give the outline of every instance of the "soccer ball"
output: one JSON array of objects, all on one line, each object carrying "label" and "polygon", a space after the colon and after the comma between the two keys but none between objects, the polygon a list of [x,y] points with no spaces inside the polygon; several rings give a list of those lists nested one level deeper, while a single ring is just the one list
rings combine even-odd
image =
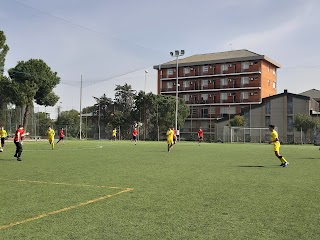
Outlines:
[{"label": "soccer ball", "polygon": [[1,147],[0,152],[3,152],[3,149]]}]

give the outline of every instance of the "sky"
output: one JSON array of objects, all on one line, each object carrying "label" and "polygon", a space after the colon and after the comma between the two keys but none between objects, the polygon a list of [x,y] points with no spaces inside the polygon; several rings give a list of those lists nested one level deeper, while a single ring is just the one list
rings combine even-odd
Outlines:
[{"label": "sky", "polygon": [[80,83],[82,75],[83,84],[82,107],[90,106],[95,103],[93,96],[99,97],[104,94],[113,99],[116,85],[130,84],[134,90],[157,93],[156,71],[151,67],[172,60],[171,51],[184,49],[186,57],[196,54],[210,53],[241,49],[245,49],[267,56],[280,63],[282,67],[278,71],[278,94],[285,89],[293,93],[299,93],[313,88],[320,89],[319,77],[320,69],[320,14],[320,1],[313,0],[174,0],[153,1],[149,0],[89,0],[0,0],[0,30],[4,31],[10,49],[6,59],[5,70],[12,68],[21,60],[26,61],[32,58],[42,59],[61,77],[61,82],[54,90],[61,100],[53,107],[36,106],[36,111],[49,111],[55,117],[59,105],[62,111],[73,109],[80,110]]}]

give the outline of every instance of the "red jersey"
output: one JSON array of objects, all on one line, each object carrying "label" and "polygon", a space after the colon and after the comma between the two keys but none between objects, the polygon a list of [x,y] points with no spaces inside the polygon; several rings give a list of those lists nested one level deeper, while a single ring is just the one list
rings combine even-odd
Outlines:
[{"label": "red jersey", "polygon": [[137,136],[137,132],[138,132],[135,128],[132,132],[133,137],[134,136]]},{"label": "red jersey", "polygon": [[203,130],[201,129],[198,130],[198,135],[199,137],[203,137]]},{"label": "red jersey", "polygon": [[19,128],[18,130],[17,128],[14,139],[16,141],[22,140],[20,139],[22,138],[24,134],[24,130]]},{"label": "red jersey", "polygon": [[175,128],[174,130],[174,136],[178,135],[177,134],[177,130]]},{"label": "red jersey", "polygon": [[59,131],[59,136],[62,137],[64,137],[64,131],[62,130]]}]

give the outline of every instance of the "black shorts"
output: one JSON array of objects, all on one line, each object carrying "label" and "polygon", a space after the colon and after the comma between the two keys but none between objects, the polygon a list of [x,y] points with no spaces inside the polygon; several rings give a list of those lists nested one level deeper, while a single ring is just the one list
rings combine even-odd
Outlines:
[{"label": "black shorts", "polygon": [[4,145],[5,143],[5,138],[1,138],[1,145]]},{"label": "black shorts", "polygon": [[177,138],[175,137],[173,137],[173,141],[176,142]]},{"label": "black shorts", "polygon": [[60,137],[59,140],[64,140],[64,137]]},{"label": "black shorts", "polygon": [[203,137],[198,137],[199,140],[203,140]]},{"label": "black shorts", "polygon": [[136,136],[132,136],[132,139],[135,140],[138,138]]}]

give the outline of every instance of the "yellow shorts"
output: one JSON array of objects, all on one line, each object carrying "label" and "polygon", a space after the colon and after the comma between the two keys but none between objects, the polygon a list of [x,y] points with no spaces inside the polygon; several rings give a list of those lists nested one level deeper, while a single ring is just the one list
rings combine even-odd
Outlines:
[{"label": "yellow shorts", "polygon": [[274,147],[273,148],[274,152],[279,152],[280,148],[280,142],[278,141],[273,143]]},{"label": "yellow shorts", "polygon": [[49,142],[53,142],[54,141],[54,137],[50,137],[52,138],[48,138]]},{"label": "yellow shorts", "polygon": [[173,144],[173,142],[174,144],[173,139],[167,139],[167,144]]}]

